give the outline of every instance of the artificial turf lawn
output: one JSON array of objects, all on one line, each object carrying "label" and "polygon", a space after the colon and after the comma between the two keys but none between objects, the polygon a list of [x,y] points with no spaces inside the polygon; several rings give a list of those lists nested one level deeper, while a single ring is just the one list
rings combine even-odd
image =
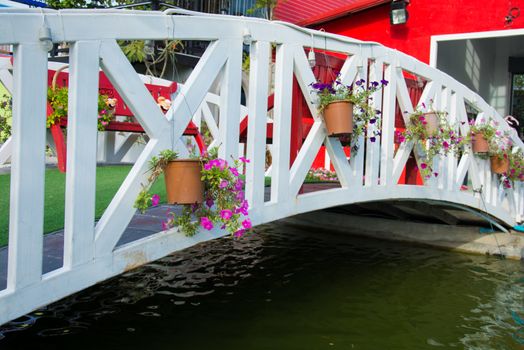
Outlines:
[{"label": "artificial turf lawn", "polygon": [[[64,225],[65,185],[65,174],[61,173],[56,169],[46,169],[45,184],[44,230],[44,234],[62,229]],[[96,191],[96,204],[95,215],[99,219],[129,172],[132,166],[103,166],[97,168]],[[9,208],[10,174],[1,174],[0,179],[0,246],[7,245]],[[165,189],[163,183],[163,177],[162,175],[152,188],[151,192],[159,194],[161,198],[165,198]]]}]

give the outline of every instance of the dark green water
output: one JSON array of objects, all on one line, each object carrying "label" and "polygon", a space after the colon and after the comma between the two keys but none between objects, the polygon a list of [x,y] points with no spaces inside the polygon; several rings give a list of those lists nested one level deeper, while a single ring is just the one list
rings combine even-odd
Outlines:
[{"label": "dark green water", "polygon": [[473,256],[399,244],[317,232],[310,232],[284,226],[271,225],[259,228],[253,236],[240,241],[222,239],[197,246],[116,278],[52,305],[0,330],[0,349],[161,349],[435,349],[524,349],[524,267],[520,262],[500,260],[492,257]]}]

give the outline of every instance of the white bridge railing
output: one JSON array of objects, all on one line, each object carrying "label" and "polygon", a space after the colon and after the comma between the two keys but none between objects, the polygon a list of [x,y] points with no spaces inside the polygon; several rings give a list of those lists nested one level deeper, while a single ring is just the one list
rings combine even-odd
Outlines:
[{"label": "white bridge railing", "polygon": [[[398,185],[398,180],[413,148],[413,144],[403,144],[396,152],[394,141],[394,122],[397,105],[404,111],[413,112],[403,72],[409,72],[428,81],[418,104],[433,100],[436,108],[447,111],[465,136],[469,131],[466,113],[466,103],[473,105],[479,112],[477,118],[490,117],[500,122],[501,129],[507,128],[498,113],[476,94],[447,75],[395,50],[324,33],[299,30],[284,24],[230,16],[179,16],[149,12],[117,11],[76,11],[0,10],[0,44],[14,44],[13,91],[13,123],[8,272],[8,288],[0,292],[0,324],[122,272],[202,241],[222,236],[224,232],[201,232],[189,239],[173,229],[114,248],[135,212],[133,203],[144,181],[149,159],[160,151],[178,143],[188,122],[198,111],[214,80],[220,79],[218,128],[214,132],[223,158],[238,157],[242,58],[243,44],[250,44],[247,158],[252,159],[246,169],[246,194],[251,206],[250,216],[256,225],[296,214],[349,203],[395,199],[415,199],[445,201],[484,211],[510,225],[521,220],[524,205],[522,185],[504,191],[490,170],[486,161],[475,158],[468,148],[459,160],[453,157],[438,160],[439,177],[422,186]],[[70,43],[69,120],[65,212],[64,267],[42,275],[42,262],[46,128],[45,123],[48,56],[45,46],[47,40]],[[382,110],[382,131],[376,143],[360,140],[361,148],[357,155],[348,160],[338,139],[327,138],[324,126],[311,99],[309,84],[315,81],[304,50],[312,46],[319,49],[348,55],[340,75],[346,84],[361,78],[372,80],[386,79],[390,84],[374,96],[375,107]],[[150,140],[100,220],[95,224],[95,198],[98,72],[102,68],[148,134]],[[211,43],[175,99],[166,119],[117,44],[116,39],[165,39],[206,40]],[[290,165],[291,109],[293,75],[297,79],[314,117],[314,123],[295,161]],[[323,143],[337,172],[342,187],[308,194],[298,193],[314,159]],[[264,178],[266,147],[267,101],[270,83],[269,66],[274,45],[276,53],[275,58],[271,199],[264,201]],[[479,193],[459,190],[467,175],[475,189],[483,188],[484,207]],[[523,147],[522,141],[514,139],[516,146]]]}]

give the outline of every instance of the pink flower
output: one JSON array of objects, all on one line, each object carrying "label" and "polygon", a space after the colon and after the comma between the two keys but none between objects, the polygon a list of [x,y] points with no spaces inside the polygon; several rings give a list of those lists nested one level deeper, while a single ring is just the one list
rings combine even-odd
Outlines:
[{"label": "pink flower", "polygon": [[241,191],[243,187],[244,183],[243,180],[239,179],[235,182],[234,187],[234,189],[237,191]]},{"label": "pink flower", "polygon": [[402,135],[400,135],[398,139],[400,143],[404,142],[406,140],[404,136]]},{"label": "pink flower", "polygon": [[427,164],[425,163],[421,163],[420,166],[421,169],[426,169],[427,168]]},{"label": "pink flower", "polygon": [[240,157],[239,160],[244,163],[250,163],[250,160],[245,158],[246,157]]},{"label": "pink flower", "polygon": [[233,212],[231,210],[227,209],[223,210],[221,210],[220,215],[223,220],[228,220],[233,216]]},{"label": "pink flower", "polygon": [[237,231],[234,234],[234,236],[237,238],[244,236],[242,235],[247,231],[243,229],[241,229]]},{"label": "pink flower", "polygon": [[247,218],[242,222],[242,226],[246,229],[250,229],[252,226],[252,224],[249,218]]},{"label": "pink flower", "polygon": [[434,176],[437,177],[438,177],[439,173],[438,172],[434,172]]},{"label": "pink flower", "polygon": [[425,122],[425,117],[421,115],[420,117],[419,115],[419,120],[423,122],[424,120]]},{"label": "pink flower", "polygon": [[228,185],[229,184],[227,180],[221,180],[220,185],[219,183],[219,188],[222,189],[226,188]]},{"label": "pink flower", "polygon": [[162,228],[164,231],[169,229],[168,223],[164,221],[162,221]]},{"label": "pink flower", "polygon": [[235,199],[239,201],[244,199],[245,195],[243,191],[240,191],[236,194]]},{"label": "pink flower", "polygon": [[213,165],[212,166],[211,162],[209,162],[204,165],[204,170],[208,171],[212,169]]},{"label": "pink flower", "polygon": [[248,214],[249,205],[247,201],[248,200],[243,200],[241,207],[240,207],[234,211],[237,213],[240,213],[247,217]]},{"label": "pink flower", "polygon": [[160,201],[160,196],[158,194],[154,194],[151,198],[152,206],[154,207],[158,206],[158,205]]},{"label": "pink flower", "polygon": [[212,221],[208,219],[210,218],[205,217],[201,217],[200,221],[201,221],[200,223],[203,228],[207,230],[211,230],[214,227]]},{"label": "pink flower", "polygon": [[104,121],[103,121],[100,123],[104,126],[108,125],[108,122]]},{"label": "pink flower", "polygon": [[240,176],[239,175],[238,170],[236,168],[232,167],[229,169],[232,174],[236,177]]},{"label": "pink flower", "polygon": [[447,149],[448,147],[449,149],[449,143],[446,141],[443,142],[443,147]]}]

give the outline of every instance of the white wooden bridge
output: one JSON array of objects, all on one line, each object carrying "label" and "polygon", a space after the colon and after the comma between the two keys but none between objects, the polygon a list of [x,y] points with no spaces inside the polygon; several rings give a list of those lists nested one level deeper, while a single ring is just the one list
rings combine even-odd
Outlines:
[{"label": "white wooden bridge", "polygon": [[[133,203],[145,178],[149,159],[159,151],[177,144],[190,119],[202,110],[202,103],[215,79],[220,79],[219,122],[215,134],[222,158],[238,157],[239,126],[243,108],[240,104],[243,44],[250,45],[249,95],[247,109],[249,115],[247,147],[246,194],[251,206],[250,215],[254,224],[262,224],[297,214],[353,203],[402,199],[445,202],[487,214],[510,226],[522,220],[524,207],[524,188],[519,182],[511,189],[504,190],[490,170],[487,161],[474,157],[468,145],[460,158],[451,156],[439,159],[434,167],[441,174],[421,186],[397,184],[413,147],[412,143],[403,144],[395,151],[394,124],[396,108],[409,112],[414,111],[404,77],[404,71],[428,81],[418,104],[432,100],[439,110],[445,110],[464,136],[469,133],[465,104],[473,106],[478,113],[477,119],[490,117],[500,122],[500,129],[508,129],[500,115],[479,96],[449,76],[407,55],[379,45],[263,20],[229,16],[177,15],[170,13],[101,10],[93,11],[1,10],[0,15],[0,44],[14,44],[13,77],[13,137],[9,143],[12,165],[7,289],[0,291],[0,324],[127,270],[203,241],[223,236],[225,232],[201,232],[193,237],[185,237],[175,228],[114,248],[135,212]],[[65,208],[64,266],[44,275],[42,269],[46,124],[46,96],[49,41],[69,43],[71,48],[70,65],[68,147]],[[305,52],[311,47],[348,56],[340,74],[346,85],[360,78],[372,80],[387,79],[389,84],[374,96],[375,107],[382,111],[381,136],[374,142],[360,140],[361,150],[348,161],[338,138],[327,138],[323,123],[316,110],[309,85],[315,80]],[[95,198],[98,74],[99,68],[105,72],[148,134],[149,141],[101,219],[95,224]],[[117,44],[117,39],[177,39],[210,41],[209,46],[189,78],[175,98],[166,119]],[[290,167],[292,76],[297,78],[315,121],[295,161]],[[341,187],[300,195],[300,188],[322,144],[326,147],[340,181]],[[266,144],[267,100],[271,84],[274,89],[272,182],[270,201],[264,201],[264,179]],[[273,48],[276,52],[274,82],[270,84],[269,68]],[[460,189],[466,177],[472,185],[468,191]],[[514,144],[522,148],[522,142],[515,137]]]}]

